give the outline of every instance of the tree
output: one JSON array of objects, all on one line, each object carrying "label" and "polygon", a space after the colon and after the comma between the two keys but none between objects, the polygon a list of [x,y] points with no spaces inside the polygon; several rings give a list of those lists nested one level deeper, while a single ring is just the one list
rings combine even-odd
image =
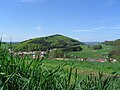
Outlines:
[{"label": "tree", "polygon": [[93,45],[92,49],[94,50],[98,50],[102,49],[102,45]]},{"label": "tree", "polygon": [[63,51],[65,52],[78,51],[82,51],[82,48],[79,46],[67,46],[66,48],[62,48]]},{"label": "tree", "polygon": [[64,56],[64,52],[60,49],[54,49],[50,51],[49,54],[49,58],[63,58]]},{"label": "tree", "polygon": [[120,49],[117,50],[114,50],[109,53],[108,56],[109,58],[113,58],[118,59],[116,60],[120,62]]}]

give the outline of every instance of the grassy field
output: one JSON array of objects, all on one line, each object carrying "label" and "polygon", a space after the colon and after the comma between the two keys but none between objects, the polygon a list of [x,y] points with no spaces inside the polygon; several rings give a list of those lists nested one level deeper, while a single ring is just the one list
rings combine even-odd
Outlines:
[{"label": "grassy field", "polygon": [[119,90],[120,88],[120,78],[119,80],[120,74],[120,63],[107,63],[89,62],[85,62],[73,60],[66,60],[68,61],[60,60],[50,60],[46,59],[40,60],[39,58],[37,59],[33,59],[26,57],[20,58],[8,52],[8,50],[0,47],[0,90]]},{"label": "grassy field", "polygon": [[69,52],[68,55],[74,56],[82,58],[107,58],[108,53],[114,49],[114,47],[112,46],[106,45],[102,45],[103,49],[99,50],[93,50],[86,45],[82,45],[80,46],[84,49],[82,51],[76,52]]},{"label": "grassy field", "polygon": [[[89,90],[87,89],[94,90],[117,90],[120,88],[119,85],[120,82],[116,75],[120,72],[120,64],[118,63],[109,63],[85,62],[81,62],[72,60],[68,61],[58,60],[44,60],[42,61],[38,59],[32,59],[28,60],[28,58],[24,57],[25,58],[20,58],[9,55],[11,54],[6,54],[6,51],[4,56],[4,52],[0,57],[1,61],[0,62],[0,89],[3,90],[47,90]],[[104,72],[98,74],[99,71]]]},{"label": "grassy field", "polygon": [[4,48],[8,48],[10,44],[8,43],[3,43],[0,45]]},{"label": "grassy field", "polygon": [[81,74],[86,74],[95,73],[100,71],[107,74],[111,74],[115,73],[120,72],[120,63],[114,63],[106,62],[106,63],[92,62],[81,61],[71,60],[66,61],[62,60],[44,60],[43,63],[44,63],[46,67],[55,67],[59,65],[66,64],[65,68],[64,66],[65,69],[70,68],[71,65],[72,67],[72,65],[76,67],[78,70],[80,75]]}]

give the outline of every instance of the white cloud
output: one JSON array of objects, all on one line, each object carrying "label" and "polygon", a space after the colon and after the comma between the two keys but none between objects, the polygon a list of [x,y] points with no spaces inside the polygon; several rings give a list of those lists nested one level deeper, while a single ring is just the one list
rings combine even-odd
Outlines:
[{"label": "white cloud", "polygon": [[42,27],[40,26],[36,26],[35,29],[37,31],[43,31]]},{"label": "white cloud", "polygon": [[75,32],[96,32],[98,30],[104,30],[106,28],[104,27],[93,27],[95,28],[84,29],[80,29],[72,30]]},{"label": "white cloud", "polygon": [[91,30],[102,30],[106,28],[102,26],[103,27],[99,27],[91,28]]},{"label": "white cloud", "polygon": [[116,30],[120,30],[120,25],[115,25],[117,26],[110,26],[102,27],[104,26],[91,28],[85,29],[77,29],[72,31],[75,32],[97,32],[102,30],[103,31],[108,31],[109,29],[109,31],[113,30],[111,31]]},{"label": "white cloud", "polygon": [[110,26],[102,27],[94,28],[92,29],[99,30],[120,30],[120,25],[115,25],[117,26]]},{"label": "white cloud", "polygon": [[88,30],[79,29],[75,30],[72,31],[76,32],[94,32],[94,30]]}]

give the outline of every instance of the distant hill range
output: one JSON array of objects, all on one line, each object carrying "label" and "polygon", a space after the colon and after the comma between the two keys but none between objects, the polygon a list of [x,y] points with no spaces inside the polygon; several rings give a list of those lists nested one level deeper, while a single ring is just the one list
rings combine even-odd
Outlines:
[{"label": "distant hill range", "polygon": [[102,43],[100,42],[83,42],[84,44],[89,45],[94,45]]},{"label": "distant hill range", "polygon": [[80,42],[79,41],[65,36],[59,34],[55,34],[57,35],[54,35],[43,37],[30,39],[19,43],[15,45],[15,50],[18,51],[26,51],[30,50],[28,51],[40,50],[44,50],[56,48],[62,48],[75,47],[80,45],[84,45],[84,43]]},{"label": "distant hill range", "polygon": [[120,39],[119,39],[112,41],[107,41],[101,43],[103,44],[116,46],[120,45]]}]

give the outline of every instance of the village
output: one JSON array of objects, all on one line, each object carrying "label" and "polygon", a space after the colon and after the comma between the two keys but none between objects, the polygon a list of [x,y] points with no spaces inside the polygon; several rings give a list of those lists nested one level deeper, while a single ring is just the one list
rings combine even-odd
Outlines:
[{"label": "village", "polygon": [[[31,58],[34,59],[40,58],[41,59],[45,57],[47,53],[45,52],[47,51],[38,51],[24,52],[14,52],[10,49],[9,48],[9,52],[14,54],[16,56],[20,56],[18,57],[22,58],[27,55]],[[117,60],[113,58],[77,58],[75,57],[74,59],[79,61],[83,61],[96,62],[102,62],[100,63],[107,62],[113,62],[111,63],[117,62]],[[54,60],[70,60],[74,58],[72,58],[51,58]],[[51,49],[50,51],[52,51]]]}]

